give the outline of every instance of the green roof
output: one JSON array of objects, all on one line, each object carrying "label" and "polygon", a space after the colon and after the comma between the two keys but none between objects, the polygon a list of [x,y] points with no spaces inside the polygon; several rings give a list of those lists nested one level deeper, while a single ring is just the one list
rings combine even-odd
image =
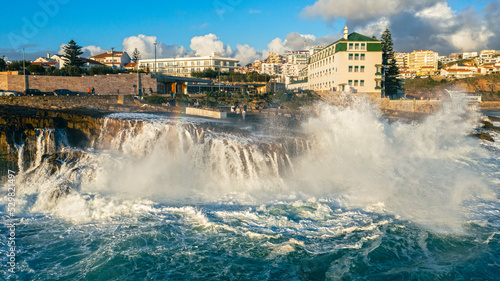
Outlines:
[{"label": "green roof", "polygon": [[359,34],[359,33],[354,32],[349,35],[347,41],[380,41],[367,36]]}]

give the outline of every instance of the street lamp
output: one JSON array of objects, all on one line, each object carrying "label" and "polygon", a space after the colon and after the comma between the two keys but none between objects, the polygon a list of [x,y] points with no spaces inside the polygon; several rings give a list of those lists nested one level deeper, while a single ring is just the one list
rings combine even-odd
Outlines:
[{"label": "street lamp", "polygon": [[157,42],[154,42],[155,50],[155,64],[154,68],[155,70],[155,74],[157,74],[157,56],[156,52],[157,48]]},{"label": "street lamp", "polygon": [[25,49],[23,46],[23,66],[24,88],[24,92],[26,95],[27,87],[26,75],[25,58]]},{"label": "street lamp", "polygon": [[111,47],[112,53],[112,68],[114,71],[114,47]]}]

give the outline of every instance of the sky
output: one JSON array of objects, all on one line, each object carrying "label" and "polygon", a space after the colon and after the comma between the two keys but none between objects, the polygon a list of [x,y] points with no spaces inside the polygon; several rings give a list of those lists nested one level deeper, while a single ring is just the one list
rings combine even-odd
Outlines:
[{"label": "sky", "polygon": [[116,2],[89,0],[28,0],[22,1],[4,0],[2,4],[2,23],[0,29],[0,56],[5,56],[7,60],[21,60],[23,47],[28,61],[38,57],[61,52],[61,47],[72,39],[82,46],[86,57],[113,49],[127,51],[130,55],[137,47],[143,59],[154,58],[154,42],[158,43],[156,52],[158,57],[205,56],[217,51],[221,56],[237,58],[243,64],[266,58],[269,52],[278,53],[329,44],[341,38],[343,27],[347,25],[350,33],[355,32],[378,38],[387,27],[391,31],[396,52],[408,52],[425,49],[435,51],[442,55],[448,55],[452,52],[479,51],[483,49],[500,49],[500,0],[302,0],[281,0],[267,1],[257,0],[159,1],[136,1],[124,0]]}]

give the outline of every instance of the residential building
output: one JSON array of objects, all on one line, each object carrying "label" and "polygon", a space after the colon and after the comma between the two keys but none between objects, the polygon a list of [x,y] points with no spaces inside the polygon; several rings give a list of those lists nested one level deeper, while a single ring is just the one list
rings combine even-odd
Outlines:
[{"label": "residential building", "polygon": [[265,74],[267,74],[273,76],[277,76],[281,75],[282,71],[282,64],[274,63],[262,63],[260,66],[260,73]]},{"label": "residential building", "polygon": [[83,67],[86,69],[89,69],[93,67],[100,67],[105,66],[105,65],[97,61],[90,59],[84,58],[80,58],[84,63]]},{"label": "residential building", "polygon": [[[439,59],[438,53],[431,51],[425,50],[422,50],[418,51],[414,51],[410,53],[409,60],[409,67],[411,72],[414,73],[419,73],[423,67],[431,67],[435,71],[439,70],[438,69],[438,57]],[[427,72],[430,68],[426,68]]]},{"label": "residential building", "polygon": [[[145,59],[140,59],[139,64],[141,69],[145,69],[152,72],[156,71],[157,73],[176,76],[187,77],[191,77],[191,73],[195,71],[200,72],[209,69],[222,72],[235,71],[238,67],[238,59],[220,57],[217,53],[213,53],[211,56],[195,57],[169,58]],[[156,61],[156,67],[154,66]]]},{"label": "residential building", "polygon": [[269,53],[269,56],[267,60],[267,63],[275,64],[279,64],[283,63],[283,57],[282,55]]},{"label": "residential building", "polygon": [[478,53],[476,52],[466,52],[462,53],[462,59],[464,59],[473,58],[478,56]]},{"label": "residential building", "polygon": [[302,51],[290,51],[286,52],[284,56],[285,56],[287,62],[292,64],[307,65],[308,58],[309,54],[309,51],[305,50],[300,50]]},{"label": "residential building", "polygon": [[104,53],[93,56],[90,57],[90,59],[101,63],[109,67],[116,68],[122,68],[127,64],[131,62],[131,60],[129,56],[126,52],[117,51],[111,50],[113,51],[108,51]]},{"label": "residential building", "polygon": [[132,62],[127,64],[123,67],[126,69],[131,70],[138,70],[139,63],[136,63]]},{"label": "residential building", "polygon": [[[46,57],[41,57],[37,58],[34,62],[51,63],[51,66],[53,66],[60,69],[64,67],[64,59],[60,56],[55,54],[55,55],[50,56],[50,52],[49,54],[48,52]],[[58,62],[56,63],[54,65],[54,62]]]},{"label": "residential building", "polygon": [[478,71],[477,67],[472,63],[463,63],[459,64],[454,64],[448,67],[444,68],[440,70],[440,75],[443,76],[457,78],[461,78],[470,77],[477,73]]},{"label": "residential building", "polygon": [[43,62],[39,61],[35,61],[30,64],[32,65],[39,65],[43,67],[45,68],[43,69],[51,69],[49,68],[54,67],[58,69],[59,69],[59,62],[55,61]]},{"label": "residential building", "polygon": [[360,34],[355,32],[350,34],[345,26],[343,38],[325,47],[309,57],[308,72],[308,88],[317,91],[343,91],[349,89],[355,92],[364,93],[376,93],[380,94],[382,89],[382,56],[381,41]]},{"label": "residential building", "polygon": [[409,67],[409,60],[410,54],[408,53],[401,53],[397,52],[394,54],[394,58],[396,61],[396,65],[399,69],[407,67]]}]

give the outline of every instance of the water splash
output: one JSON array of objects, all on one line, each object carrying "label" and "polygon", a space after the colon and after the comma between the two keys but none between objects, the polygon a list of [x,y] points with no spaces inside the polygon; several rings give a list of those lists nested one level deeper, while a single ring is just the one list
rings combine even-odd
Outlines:
[{"label": "water splash", "polygon": [[[445,105],[442,111],[418,123],[390,123],[382,118],[379,112],[369,103],[363,100],[354,100],[349,106],[339,107],[323,104],[316,105],[318,116],[309,119],[301,126],[305,136],[297,138],[255,135],[250,131],[228,131],[205,123],[199,119],[183,119],[127,115],[114,116],[104,122],[102,133],[91,150],[87,150],[78,161],[63,164],[56,170],[43,160],[21,185],[26,198],[24,210],[51,213],[77,221],[85,221],[113,216],[113,209],[118,216],[127,211],[121,206],[131,206],[136,201],[176,204],[197,204],[209,202],[220,202],[226,204],[264,204],[278,200],[307,200],[311,198],[324,198],[344,207],[377,212],[383,212],[430,227],[455,228],[467,220],[467,209],[464,205],[489,192],[481,161],[484,152],[479,142],[467,136],[477,125],[477,116],[456,103]],[[58,198],[66,192],[71,192],[70,196]],[[38,146],[47,146],[41,139]],[[103,215],[99,209],[106,209]]]}]

